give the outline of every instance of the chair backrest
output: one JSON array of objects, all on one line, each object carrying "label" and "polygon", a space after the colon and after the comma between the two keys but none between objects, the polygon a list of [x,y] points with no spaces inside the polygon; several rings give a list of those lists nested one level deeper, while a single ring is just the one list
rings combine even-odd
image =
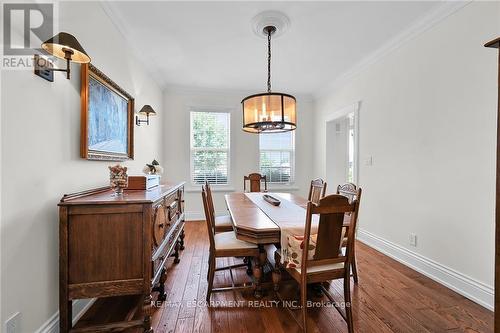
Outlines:
[{"label": "chair backrest", "polygon": [[344,183],[346,184],[338,185],[337,187],[337,191],[336,193],[344,196],[348,198],[350,203],[351,202],[356,199],[359,201],[359,197],[357,188],[355,184],[351,183]]},{"label": "chair backrest", "polygon": [[310,189],[308,197],[308,201],[310,201],[314,203],[319,203],[319,200],[325,196],[326,192],[327,183],[320,178],[311,181]]},{"label": "chair backrest", "polygon": [[[343,224],[345,215],[350,213],[352,223],[356,223],[359,207],[359,203],[356,199],[350,202],[347,197],[337,194],[332,194],[320,199],[318,205],[308,201],[306,219],[306,223],[302,261],[302,271],[305,272],[307,267],[319,265],[339,263],[344,263],[344,267],[348,267],[352,259],[352,248],[355,236],[354,232],[355,228],[348,228],[346,251],[344,255],[342,253],[342,243],[344,236],[344,231]],[[319,215],[319,219],[318,232],[316,242],[316,247],[313,259],[308,259],[308,252],[310,240],[312,219],[315,214]]]},{"label": "chair backrest", "polygon": [[[215,251],[215,240],[214,242],[215,223],[214,216],[209,206],[208,200],[207,189],[207,184],[202,186],[202,198],[204,209],[206,219],[206,223],[208,231],[209,238],[211,251]],[[208,191],[210,191],[209,186],[208,187]]]},{"label": "chair backrest", "polygon": [[252,173],[247,176],[244,176],[244,191],[246,192],[247,191],[246,184],[248,180],[250,185],[249,192],[261,192],[261,182],[264,181],[264,191],[267,191],[267,177],[266,175],[262,175],[258,173]]},{"label": "chair backrest", "polygon": [[215,209],[214,207],[212,194],[210,185],[208,181],[205,181],[205,192],[206,192],[208,208],[209,208],[214,219],[215,219]]}]

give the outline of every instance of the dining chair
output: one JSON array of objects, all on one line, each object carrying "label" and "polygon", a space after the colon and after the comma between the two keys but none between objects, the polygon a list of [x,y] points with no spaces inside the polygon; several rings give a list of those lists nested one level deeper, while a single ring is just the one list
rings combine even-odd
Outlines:
[{"label": "dining chair", "polygon": [[[360,202],[361,194],[361,188],[358,189],[355,184],[351,183],[345,183],[337,186],[337,193],[346,197],[351,202],[356,199],[359,205]],[[353,259],[351,262],[351,268],[354,282],[357,284],[358,282],[358,277],[356,259],[355,241],[352,245],[352,251]],[[351,223],[351,216],[347,214],[344,223],[344,228],[349,228]],[[344,243],[346,243],[348,239],[344,238]],[[353,227],[355,234],[356,228],[355,230],[355,223]]]},{"label": "dining chair", "polygon": [[[237,257],[255,257],[254,264],[259,270],[259,250],[257,245],[237,239],[234,231],[215,233],[214,217],[211,210],[208,205],[208,199],[206,186],[202,186],[202,198],[206,220],[210,244],[209,257],[209,267],[207,275],[208,286],[206,298],[208,304],[212,293],[231,290],[254,289],[255,283],[249,283],[235,284],[232,269],[240,267],[248,267],[250,270],[250,262],[246,263],[232,265],[216,268],[216,258]],[[222,286],[214,288],[213,284],[215,272],[229,269],[231,281],[231,286]]]},{"label": "dining chair", "polygon": [[214,217],[214,232],[216,233],[220,232],[233,231],[233,225],[232,220],[230,215],[215,216],[215,209],[214,207],[212,194],[210,185],[207,180],[205,183],[205,187],[207,198],[208,206],[211,212]]},{"label": "dining chair", "polygon": [[[356,199],[350,203],[346,197],[336,194],[332,194],[320,199],[318,204],[307,202],[306,222],[302,247],[302,260],[300,266],[285,268],[292,278],[300,284],[300,292],[302,324],[288,307],[287,309],[305,333],[307,331],[307,284],[318,284],[323,292],[328,298],[346,321],[349,333],[354,332],[352,314],[350,288],[350,263],[352,259],[352,245],[354,241],[354,228],[347,229],[347,242],[344,254],[342,248],[345,229],[343,224],[345,213],[350,213],[353,219],[351,222],[355,223],[357,216],[359,204]],[[345,314],[324,284],[335,279],[343,279],[344,290]],[[311,237],[311,226],[314,215],[319,215],[318,230],[317,234]],[[316,243],[310,242],[311,238],[315,238]]]},{"label": "dining chair", "polygon": [[249,191],[250,192],[261,192],[261,183],[263,180],[264,184],[264,190],[266,193],[267,189],[267,177],[266,175],[262,175],[258,173],[252,173],[247,176],[244,176],[244,192],[248,192],[247,191],[246,185],[248,180],[250,186]]},{"label": "dining chair", "polygon": [[326,193],[326,191],[327,183],[320,178],[311,181],[311,183],[308,197],[308,201],[312,201],[314,203],[318,203],[320,199],[324,197]]}]

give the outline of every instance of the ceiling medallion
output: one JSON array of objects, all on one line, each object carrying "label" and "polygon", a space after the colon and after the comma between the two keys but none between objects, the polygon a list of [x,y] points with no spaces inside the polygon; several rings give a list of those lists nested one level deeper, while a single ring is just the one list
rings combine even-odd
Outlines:
[{"label": "ceiling medallion", "polygon": [[260,34],[267,37],[268,45],[268,65],[267,92],[248,96],[242,100],[243,114],[243,130],[250,133],[276,133],[296,130],[296,100],[294,96],[284,93],[272,92],[271,87],[271,37],[279,34],[278,26],[286,29],[289,25],[289,21],[287,17],[278,12],[265,12],[254,17],[254,32],[257,29],[262,29]]}]

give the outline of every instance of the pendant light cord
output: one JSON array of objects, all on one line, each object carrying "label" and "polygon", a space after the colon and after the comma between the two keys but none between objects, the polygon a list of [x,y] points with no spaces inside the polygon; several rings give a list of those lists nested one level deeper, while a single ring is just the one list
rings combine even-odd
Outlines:
[{"label": "pendant light cord", "polygon": [[272,30],[270,29],[269,28],[267,32],[268,34],[268,79],[267,83],[268,93],[272,92],[271,91],[271,38]]}]

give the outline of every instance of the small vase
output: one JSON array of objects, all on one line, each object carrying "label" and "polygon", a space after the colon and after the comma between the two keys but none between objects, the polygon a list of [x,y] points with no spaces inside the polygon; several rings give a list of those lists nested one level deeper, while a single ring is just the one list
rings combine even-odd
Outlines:
[{"label": "small vase", "polygon": [[110,186],[114,191],[116,196],[121,196],[122,194],[123,196],[124,188],[128,187],[128,181],[127,168],[119,165],[117,165],[113,167],[109,167],[110,173]]}]

